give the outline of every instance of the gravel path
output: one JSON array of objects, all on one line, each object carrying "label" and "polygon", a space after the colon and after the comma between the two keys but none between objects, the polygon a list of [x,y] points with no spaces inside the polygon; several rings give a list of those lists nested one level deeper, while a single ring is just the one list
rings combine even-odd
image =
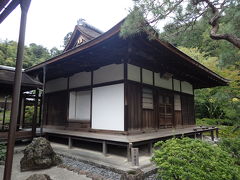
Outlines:
[{"label": "gravel path", "polygon": [[157,174],[153,174],[149,176],[144,179],[145,180],[159,180],[161,179],[157,178]]},{"label": "gravel path", "polygon": [[[61,156],[62,160],[63,158],[63,163],[61,166],[68,169],[81,174],[86,174],[88,178],[89,177],[90,177],[94,179],[114,180],[120,180],[122,175],[123,174],[119,173],[113,171],[109,169],[98,167],[94,165],[89,164],[84,162],[82,162],[73,158],[65,157],[66,156]],[[156,174],[152,174],[145,178],[144,180],[159,180],[156,176]]]},{"label": "gravel path", "polygon": [[63,162],[64,163],[60,166],[68,168],[70,170],[74,170],[72,171],[77,172],[81,174],[87,174],[87,176],[96,179],[105,179],[109,180],[111,179],[116,180],[120,180],[121,176],[121,174],[111,171],[111,170],[99,167],[86,163],[76,160],[71,158],[65,157],[62,156]]}]

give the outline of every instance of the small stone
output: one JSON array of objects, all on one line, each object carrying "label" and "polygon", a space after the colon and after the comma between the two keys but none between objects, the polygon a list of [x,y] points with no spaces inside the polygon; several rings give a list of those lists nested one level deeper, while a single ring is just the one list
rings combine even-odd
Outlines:
[{"label": "small stone", "polygon": [[24,152],[24,156],[21,160],[20,163],[21,171],[35,170],[38,169],[45,169],[50,167],[56,165],[60,164],[62,161],[59,156],[56,155],[51,146],[49,141],[42,137],[38,137],[40,138],[34,138],[31,144],[30,144],[25,148]]},{"label": "small stone", "polygon": [[46,174],[34,174],[32,175],[25,180],[51,180],[50,176]]},{"label": "small stone", "polygon": [[126,173],[122,175],[121,180],[143,180],[144,178],[144,173],[139,169],[135,169],[137,170],[133,170]]}]

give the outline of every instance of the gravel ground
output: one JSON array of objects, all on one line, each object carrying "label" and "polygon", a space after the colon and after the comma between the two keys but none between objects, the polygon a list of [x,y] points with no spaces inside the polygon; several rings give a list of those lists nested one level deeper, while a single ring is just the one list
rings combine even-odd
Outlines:
[{"label": "gravel ground", "polygon": [[111,179],[116,180],[120,180],[121,176],[121,174],[117,173],[107,169],[98,167],[93,165],[76,160],[72,159],[73,158],[64,157],[62,156],[63,163],[61,166],[68,168],[70,170],[72,170],[81,174],[87,174],[87,176],[96,179],[105,179],[109,180]]},{"label": "gravel ground", "polygon": [[[112,171],[112,170],[99,167],[83,162],[80,161],[75,159],[63,156],[61,156],[63,163],[61,166],[68,169],[81,174],[86,174],[88,178],[89,177],[95,179],[114,180],[120,180],[122,175],[123,174],[119,173]],[[144,180],[159,180],[156,176],[156,174],[154,173],[145,178]]]},{"label": "gravel ground", "polygon": [[153,174],[149,176],[144,179],[145,180],[159,180],[161,179],[157,178],[157,174]]}]

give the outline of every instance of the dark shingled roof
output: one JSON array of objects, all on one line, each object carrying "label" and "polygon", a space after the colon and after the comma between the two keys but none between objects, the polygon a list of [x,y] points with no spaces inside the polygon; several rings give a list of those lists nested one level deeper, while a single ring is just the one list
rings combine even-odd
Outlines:
[{"label": "dark shingled roof", "polygon": [[[195,83],[195,89],[202,88],[228,85],[228,80],[220,76],[206,67],[201,64],[182,52],[178,49],[169,43],[162,41],[158,39],[149,41],[143,34],[134,37],[136,41],[139,37],[139,45],[143,44],[142,47],[138,46],[137,47],[140,51],[144,51],[145,48],[147,52],[151,50],[149,49],[154,49],[151,52],[160,54],[168,58],[171,62],[165,61],[166,66],[172,66],[177,65],[180,71],[180,67],[186,71],[182,73],[180,72],[178,74],[183,79],[188,78],[190,82]],[[123,23],[125,19],[123,20],[106,32],[93,39],[79,45],[79,46],[66,49],[63,53],[46,61],[29,68],[24,72],[34,75],[39,74],[43,67],[49,66],[53,66],[56,64],[64,66],[68,63],[69,66],[71,66],[71,62],[77,62],[84,61],[84,57],[83,59],[75,58],[81,54],[84,54],[88,50],[96,51],[95,55],[97,55],[97,50],[102,50],[98,52],[99,53],[104,50],[100,48],[100,44],[104,44],[107,45],[114,41],[114,36],[116,41],[119,43],[127,41],[119,37],[120,30]],[[107,53],[112,54],[117,53],[112,51],[111,51],[112,44],[108,49]],[[73,34],[71,38],[74,37],[80,37]],[[172,70],[173,74],[175,73],[174,67]],[[73,32],[80,32],[77,30]],[[57,73],[60,74],[61,70]],[[169,64],[172,63],[172,65]]]},{"label": "dark shingled roof", "polygon": [[[14,67],[0,65],[0,85],[12,85],[14,83],[14,79],[15,69]],[[24,72],[22,74],[22,86],[25,87],[42,87],[42,83],[39,83],[41,82],[35,80],[28,75]]]},{"label": "dark shingled roof", "polygon": [[102,34],[103,32],[99,30],[93,26],[90,25],[84,22],[83,24],[77,25],[76,25],[74,30],[71,36],[69,41],[64,50],[65,51],[67,51],[75,47],[78,39],[81,36],[84,40],[83,44],[91,40],[96,38]]}]

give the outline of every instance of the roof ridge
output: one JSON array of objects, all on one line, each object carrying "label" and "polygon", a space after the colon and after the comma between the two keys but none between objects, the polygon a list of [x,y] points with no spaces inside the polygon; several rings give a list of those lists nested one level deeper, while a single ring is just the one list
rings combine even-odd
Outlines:
[{"label": "roof ridge", "polygon": [[77,26],[87,27],[88,28],[100,34],[103,34],[104,32],[94,26],[89,24],[89,23],[84,22],[86,21],[80,21],[82,22],[78,22]]}]

